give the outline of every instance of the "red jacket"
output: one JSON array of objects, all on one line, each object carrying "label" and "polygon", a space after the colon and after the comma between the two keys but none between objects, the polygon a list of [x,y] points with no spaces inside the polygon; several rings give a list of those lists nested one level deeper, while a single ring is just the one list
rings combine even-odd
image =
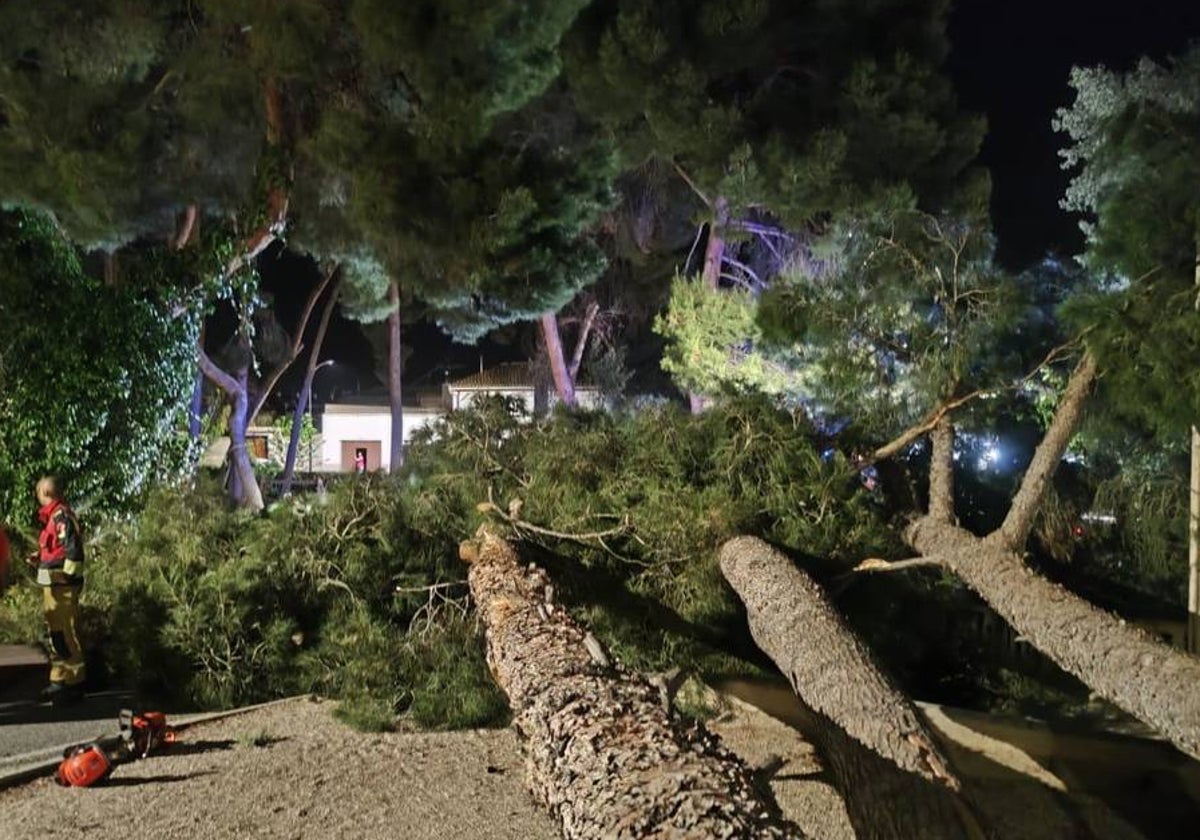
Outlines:
[{"label": "red jacket", "polygon": [[74,514],[64,501],[53,501],[41,508],[37,514],[43,527],[39,537],[39,583],[49,584],[51,571],[61,571],[73,582],[82,581],[84,556],[80,530]]}]

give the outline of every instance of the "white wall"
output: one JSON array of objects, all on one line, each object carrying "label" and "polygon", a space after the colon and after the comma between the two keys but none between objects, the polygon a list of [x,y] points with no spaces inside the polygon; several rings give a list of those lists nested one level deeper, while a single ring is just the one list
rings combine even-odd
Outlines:
[{"label": "white wall", "polygon": [[[342,443],[346,441],[378,441],[381,445],[381,469],[390,469],[391,418],[389,409],[385,406],[327,405],[321,421],[321,462],[316,468],[325,471],[341,471]],[[405,444],[409,443],[414,431],[427,425],[444,415],[443,411],[405,407],[403,414],[403,440]]]},{"label": "white wall", "polygon": [[508,398],[514,398],[522,400],[525,404],[526,411],[532,411],[534,399],[533,389],[486,390],[461,390],[451,387],[450,392],[451,407],[456,410],[468,409],[476,399],[498,396]]}]

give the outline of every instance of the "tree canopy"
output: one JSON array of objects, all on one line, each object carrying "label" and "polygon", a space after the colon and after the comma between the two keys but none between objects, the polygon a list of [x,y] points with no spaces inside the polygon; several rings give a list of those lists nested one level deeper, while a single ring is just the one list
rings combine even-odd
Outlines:
[{"label": "tree canopy", "polygon": [[1200,243],[1200,197],[1193,187],[1200,175],[1200,47],[1162,66],[1146,59],[1125,75],[1102,68],[1076,68],[1070,78],[1077,95],[1072,106],[1060,110],[1054,126],[1072,142],[1062,153],[1063,165],[1074,173],[1062,206],[1084,214],[1083,226],[1088,235],[1087,265],[1110,278],[1074,309],[1077,322],[1092,329],[1087,336],[1104,370],[1104,404],[1115,412],[1166,434],[1181,434],[1200,417],[1200,375],[1192,361],[1200,354],[1200,317],[1196,315],[1197,291],[1194,287]]}]

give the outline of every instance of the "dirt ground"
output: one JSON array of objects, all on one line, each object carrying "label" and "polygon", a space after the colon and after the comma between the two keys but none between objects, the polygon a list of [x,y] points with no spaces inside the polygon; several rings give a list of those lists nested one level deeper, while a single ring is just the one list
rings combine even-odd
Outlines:
[{"label": "dirt ground", "polygon": [[181,731],[179,742],[142,761],[118,766],[107,784],[92,788],[60,788],[47,778],[0,793],[0,840],[45,840],[51,838],[102,840],[218,840],[375,840],[386,837],[428,840],[447,838],[494,838],[498,840],[551,840],[560,836],[549,817],[536,809],[521,787],[522,767],[515,739],[509,729],[449,733],[367,734],[354,731],[331,717],[332,703],[299,700]]},{"label": "dirt ground", "polygon": [[[175,840],[318,840],[373,840],[389,836],[411,840],[550,840],[561,836],[551,818],[534,805],[522,787],[523,767],[516,740],[510,729],[443,733],[363,734],[340,723],[331,715],[333,703],[305,699],[288,702],[184,730],[178,743],[145,760],[119,766],[105,786],[65,790],[46,778],[0,793],[0,840],[60,838]],[[1012,840],[1056,840],[1063,837],[1130,840],[1146,837],[1094,798],[1066,795],[1052,775],[1021,769],[1011,757],[993,754],[996,745],[967,739],[950,750],[967,783],[968,794],[990,823]],[[758,776],[783,813],[810,836],[831,840],[854,840],[844,804],[824,776],[813,748],[792,728],[748,704],[729,698],[710,726],[752,767],[772,766]]]}]

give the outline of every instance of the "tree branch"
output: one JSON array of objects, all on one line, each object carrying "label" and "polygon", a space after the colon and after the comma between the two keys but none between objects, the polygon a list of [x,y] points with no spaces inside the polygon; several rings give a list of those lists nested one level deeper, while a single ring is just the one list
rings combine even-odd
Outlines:
[{"label": "tree branch", "polygon": [[765,285],[760,276],[746,264],[728,255],[728,253],[722,253],[722,260],[724,263],[732,266],[743,272],[751,278],[755,286],[762,289]]},{"label": "tree branch", "polygon": [[942,405],[928,414],[921,421],[905,430],[890,442],[875,450],[870,457],[860,464],[864,468],[874,463],[893,457],[918,439],[934,429],[943,416],[988,391],[977,390]]},{"label": "tree branch", "polygon": [[860,466],[865,467],[894,456],[925,434],[933,430],[943,416],[982,396],[993,394],[1005,390],[1015,390],[1023,386],[1042,369],[1066,355],[1078,342],[1074,341],[1055,347],[1032,369],[1020,379],[1011,384],[988,389],[977,389],[967,394],[952,400],[933,410],[920,421],[904,431],[890,442],[876,449],[869,458],[864,460]]},{"label": "tree branch", "polygon": [[876,558],[869,558],[861,562],[851,570],[851,574],[861,573],[894,572],[913,568],[934,566],[945,567],[949,565],[943,558],[935,557],[918,557],[905,560],[891,562]]},{"label": "tree branch", "polygon": [[241,386],[237,379],[219,368],[202,348],[197,346],[197,356],[199,365],[205,376],[231,396],[237,396],[241,391]]},{"label": "tree branch", "polygon": [[328,287],[340,267],[336,264],[328,270],[323,278],[309,295],[294,333],[291,347],[287,358],[281,361],[268,376],[248,416],[247,424],[252,424],[257,415],[261,410],[281,377],[300,355],[303,349],[303,339],[309,321],[318,301]]},{"label": "tree branch", "polygon": [[191,239],[195,230],[198,217],[198,209],[196,204],[189,204],[185,209],[182,222],[176,236],[170,244],[170,247],[175,250],[181,250],[187,246]]},{"label": "tree branch", "polygon": [[677,174],[683,179],[688,186],[700,199],[706,206],[711,207],[712,203],[705,193],[682,167],[677,161],[672,160],[672,165]]},{"label": "tree branch", "polygon": [[1036,450],[1003,524],[989,538],[997,538],[1014,551],[1020,552],[1032,527],[1034,519],[1064,452],[1081,423],[1086,400],[1097,375],[1097,363],[1089,350],[1083,356],[1071,376],[1050,426]]},{"label": "tree branch", "polygon": [[569,368],[569,374],[572,381],[576,382],[589,336],[600,309],[598,302],[593,301],[588,304],[586,313],[578,335]]}]

